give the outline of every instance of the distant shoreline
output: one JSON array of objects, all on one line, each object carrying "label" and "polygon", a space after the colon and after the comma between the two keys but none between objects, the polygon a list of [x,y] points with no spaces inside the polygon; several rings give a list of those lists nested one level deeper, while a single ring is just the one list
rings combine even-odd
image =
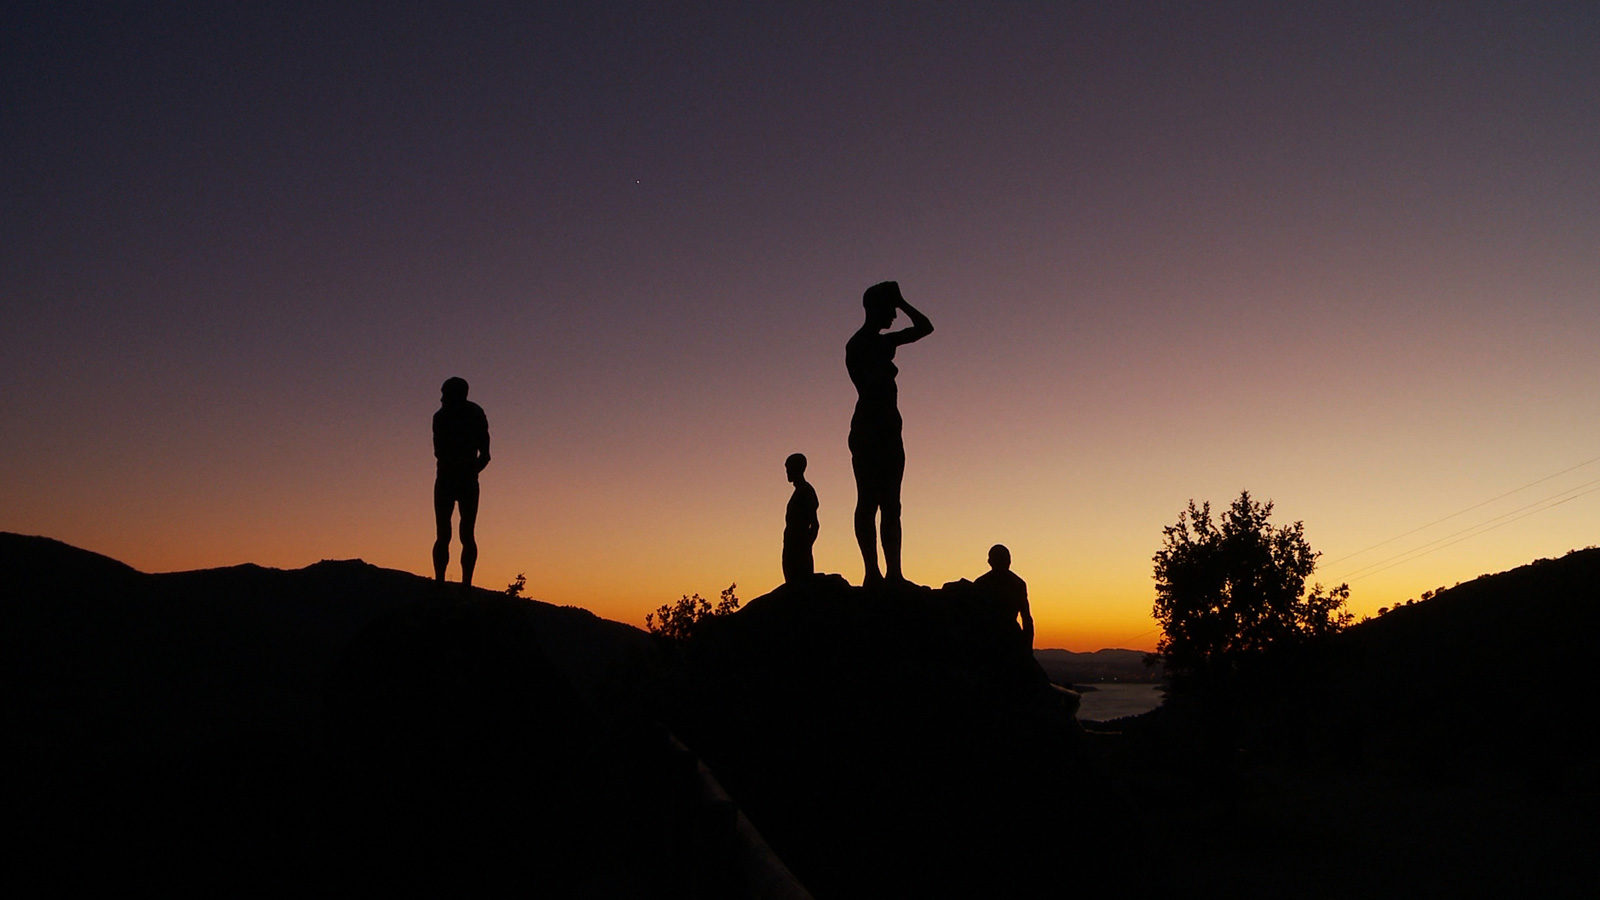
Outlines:
[{"label": "distant shoreline", "polygon": [[1161,706],[1165,699],[1160,683],[1102,682],[1098,687],[1093,685],[1074,685],[1073,690],[1080,692],[1080,704],[1077,717],[1080,722],[1106,722],[1145,714]]}]

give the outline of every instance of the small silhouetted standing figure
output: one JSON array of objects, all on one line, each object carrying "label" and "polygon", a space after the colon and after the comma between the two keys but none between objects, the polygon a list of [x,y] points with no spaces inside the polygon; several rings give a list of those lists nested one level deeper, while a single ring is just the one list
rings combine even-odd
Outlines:
[{"label": "small silhouetted standing figure", "polygon": [[468,383],[460,377],[451,377],[442,384],[441,406],[432,419],[433,446],[437,462],[437,471],[434,489],[434,509],[436,521],[436,541],[433,548],[433,559],[436,581],[443,583],[448,563],[452,512],[457,505],[460,511],[459,531],[461,543],[462,584],[470,588],[477,555],[474,529],[479,503],[478,475],[490,462],[490,440],[485,412],[476,404],[467,400]]},{"label": "small silhouetted standing figure", "polygon": [[[905,464],[901,417],[897,405],[896,367],[893,361],[897,347],[923,338],[934,331],[930,320],[903,299],[897,282],[890,281],[873,285],[863,293],[864,323],[847,342],[845,357],[848,374],[858,393],[848,439],[858,494],[853,524],[864,562],[864,583],[870,585],[884,580],[878,566],[876,517],[881,513],[881,530],[885,567],[889,581],[904,581],[901,566],[901,486]],[[911,320],[910,327],[891,333],[882,333],[894,322],[897,310],[903,310]]]},{"label": "small silhouetted standing figure", "polygon": [[[973,583],[983,597],[986,613],[996,624],[1003,623],[1007,643],[1016,641],[1016,645],[1031,654],[1034,636],[1034,625],[1029,604],[1026,582],[1010,570],[1011,556],[1007,546],[996,544],[989,550],[988,559],[991,570],[977,578]],[[1019,615],[1021,620],[1020,636],[1016,629]]]},{"label": "small silhouetted standing figure", "polygon": [[819,531],[818,510],[819,504],[816,491],[804,478],[807,461],[803,454],[795,453],[786,458],[785,467],[788,481],[794,484],[794,490],[786,508],[785,525],[783,536],[782,567],[786,583],[794,583],[808,578],[814,574],[813,546]]}]

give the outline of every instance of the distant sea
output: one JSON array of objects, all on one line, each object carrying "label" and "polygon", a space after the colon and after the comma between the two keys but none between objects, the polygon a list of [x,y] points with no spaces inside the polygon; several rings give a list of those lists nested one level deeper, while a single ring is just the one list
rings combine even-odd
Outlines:
[{"label": "distant sea", "polygon": [[1158,684],[1120,683],[1099,683],[1085,686],[1095,689],[1082,691],[1078,716],[1079,721],[1105,721],[1145,713],[1161,705],[1163,700],[1162,686]]}]

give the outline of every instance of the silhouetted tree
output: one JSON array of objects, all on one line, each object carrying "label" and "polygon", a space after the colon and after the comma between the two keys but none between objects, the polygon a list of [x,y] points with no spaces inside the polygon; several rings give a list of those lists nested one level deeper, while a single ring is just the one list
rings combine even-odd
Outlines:
[{"label": "silhouetted tree", "polygon": [[1218,520],[1213,520],[1209,502],[1197,508],[1192,499],[1176,524],[1163,529],[1164,547],[1154,556],[1157,596],[1153,613],[1164,631],[1156,649],[1174,675],[1181,679],[1210,679],[1231,673],[1243,659],[1275,647],[1340,630],[1354,618],[1344,607],[1350,593],[1346,584],[1325,591],[1319,583],[1307,593],[1305,585],[1319,555],[1306,542],[1301,521],[1276,529],[1269,523],[1273,503],[1257,504],[1245,490]]},{"label": "silhouetted tree", "polygon": [[740,602],[734,592],[737,584],[732,584],[721,592],[718,601],[714,607],[697,593],[683,596],[674,604],[664,604],[654,612],[646,615],[645,620],[648,632],[676,640],[684,640],[690,637],[698,625],[707,618],[729,614],[738,609]]}]

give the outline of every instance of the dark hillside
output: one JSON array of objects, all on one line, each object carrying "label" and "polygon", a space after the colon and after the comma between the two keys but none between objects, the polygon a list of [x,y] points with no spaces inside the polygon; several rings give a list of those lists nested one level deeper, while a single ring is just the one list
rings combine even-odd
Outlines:
[{"label": "dark hillside", "polygon": [[[251,566],[147,575],[107,558],[43,538],[0,534],[0,577],[7,586],[1,649],[14,666],[13,701],[38,719],[20,732],[44,750],[56,741],[72,747],[107,741],[121,747],[191,746],[198,741],[307,741],[321,726],[323,685],[345,647],[375,621],[415,605],[452,604],[460,599],[454,585],[442,591],[428,579],[351,560],[325,561],[294,571]],[[638,629],[603,620],[586,611],[515,600],[513,608],[533,622],[540,647],[587,695],[614,693],[656,654],[654,643]],[[499,594],[477,589],[474,602],[493,604]]]},{"label": "dark hillside", "polygon": [[1592,892],[1594,809],[1600,797],[1600,742],[1590,721],[1593,646],[1600,623],[1600,551],[1588,550],[1475,580],[1344,631],[1328,641],[1262,659],[1212,696],[1175,695],[1154,713],[1126,722],[1109,762],[1170,837],[1159,865],[1195,896],[1581,896]]},{"label": "dark hillside", "polygon": [[[0,534],[0,576],[9,586],[2,650],[15,666],[14,697],[20,709],[39,717],[20,733],[46,751],[55,740],[73,746],[107,742],[126,748],[249,740],[304,742],[320,726],[322,685],[343,647],[372,622],[411,605],[452,601],[427,579],[350,560],[321,562],[300,570],[273,570],[253,565],[166,574],[143,574],[110,559],[43,538]],[[645,634],[582,611],[522,600],[518,609],[538,621],[547,648],[588,691],[600,691],[655,651]],[[479,589],[473,597],[487,602],[497,595]]]},{"label": "dark hillside", "polygon": [[1539,765],[1530,774],[1561,764],[1600,759],[1600,744],[1587,714],[1594,675],[1594,648],[1600,640],[1600,549],[1588,549],[1474,580],[1348,629],[1332,646],[1331,701],[1364,755],[1453,771],[1486,765]]},{"label": "dark hillside", "polygon": [[[1600,760],[1600,741],[1586,714],[1593,676],[1593,647],[1600,634],[1600,550],[1584,550],[1473,580],[1352,627],[1322,643],[1268,655],[1243,672],[1234,687],[1227,725],[1240,749],[1270,759],[1314,758],[1373,771],[1451,780],[1525,778],[1562,783],[1574,777],[1591,779]],[[1147,726],[1186,728],[1178,722],[1197,712],[1195,701],[1172,697]]]},{"label": "dark hillside", "polygon": [[133,568],[111,558],[48,538],[0,532],[0,568],[9,578],[8,587],[15,588],[18,597],[42,590],[72,585],[96,584],[105,587],[114,587],[140,574]]},{"label": "dark hillside", "polygon": [[214,889],[240,885],[329,883],[370,890],[511,883],[537,894],[576,892],[594,896],[743,896],[752,877],[790,886],[697,768],[697,761],[644,713],[662,659],[658,642],[633,628],[572,609],[452,586],[354,561],[327,561],[292,572],[255,566],[153,575],[47,539],[0,534],[0,659],[6,741],[0,796],[13,822],[26,822],[8,878],[62,887],[98,872],[138,873],[146,885]]}]

